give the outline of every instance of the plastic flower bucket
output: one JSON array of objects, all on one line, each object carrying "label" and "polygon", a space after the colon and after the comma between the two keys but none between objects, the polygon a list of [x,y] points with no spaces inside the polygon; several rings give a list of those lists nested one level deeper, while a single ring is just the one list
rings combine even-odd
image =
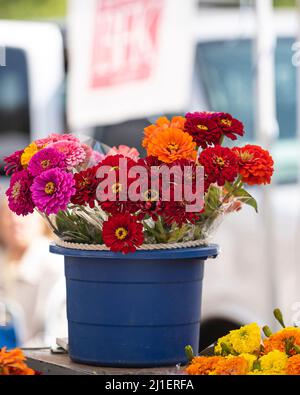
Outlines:
[{"label": "plastic flower bucket", "polygon": [[214,246],[165,250],[138,251],[133,254],[124,255],[107,251],[91,251],[70,249],[52,245],[49,251],[65,256],[65,270],[67,290],[67,310],[69,337],[69,354],[71,359],[76,362],[102,366],[127,367],[143,367],[166,366],[187,362],[184,350],[185,346],[189,344],[198,352],[201,314],[202,283],[204,270],[204,261],[210,257],[217,257],[218,247]]}]

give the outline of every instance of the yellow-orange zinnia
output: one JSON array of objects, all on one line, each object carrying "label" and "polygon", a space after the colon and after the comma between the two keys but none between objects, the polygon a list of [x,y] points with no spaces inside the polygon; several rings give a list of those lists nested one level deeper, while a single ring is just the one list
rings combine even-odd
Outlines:
[{"label": "yellow-orange zinnia", "polygon": [[149,141],[147,147],[147,152],[148,156],[154,156],[163,162],[167,163],[171,163],[177,160],[182,159],[189,159],[193,160],[196,159],[197,152],[196,151],[196,144],[191,136],[179,129],[175,128],[168,128],[159,133],[156,133]]}]

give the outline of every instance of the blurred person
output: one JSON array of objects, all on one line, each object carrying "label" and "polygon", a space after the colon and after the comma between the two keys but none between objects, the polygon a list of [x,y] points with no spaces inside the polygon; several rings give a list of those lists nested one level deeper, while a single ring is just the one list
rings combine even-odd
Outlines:
[{"label": "blurred person", "polygon": [[36,347],[49,346],[59,336],[66,337],[67,327],[65,315],[65,296],[63,287],[57,285],[63,283],[64,276],[62,258],[49,253],[49,238],[50,232],[39,215],[35,214],[24,217],[15,215],[9,209],[5,198],[0,203],[0,300],[2,307],[6,306],[10,320],[14,324],[15,330],[16,344],[27,347]]}]

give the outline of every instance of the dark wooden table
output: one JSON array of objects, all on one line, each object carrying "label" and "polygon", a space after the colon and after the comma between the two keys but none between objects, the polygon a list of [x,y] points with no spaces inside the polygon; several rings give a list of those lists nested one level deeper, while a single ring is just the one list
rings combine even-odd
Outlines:
[{"label": "dark wooden table", "polygon": [[116,368],[100,367],[78,364],[71,361],[67,353],[52,353],[49,347],[44,349],[38,349],[24,350],[27,360],[28,365],[33,369],[38,371],[46,375],[175,375],[183,375],[184,371],[182,367],[168,367],[146,368],[141,369],[125,368]]}]

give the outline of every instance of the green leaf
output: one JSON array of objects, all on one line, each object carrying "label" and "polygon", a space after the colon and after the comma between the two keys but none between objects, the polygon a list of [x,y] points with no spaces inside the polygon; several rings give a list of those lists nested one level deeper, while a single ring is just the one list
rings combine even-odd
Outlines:
[{"label": "green leaf", "polygon": [[209,215],[220,207],[220,203],[221,192],[219,188],[215,186],[211,185],[205,197],[205,214]]},{"label": "green leaf", "polygon": [[244,189],[242,188],[233,191],[233,196],[237,197],[239,201],[250,206],[254,208],[257,213],[258,211],[258,206],[256,201],[252,195]]}]

